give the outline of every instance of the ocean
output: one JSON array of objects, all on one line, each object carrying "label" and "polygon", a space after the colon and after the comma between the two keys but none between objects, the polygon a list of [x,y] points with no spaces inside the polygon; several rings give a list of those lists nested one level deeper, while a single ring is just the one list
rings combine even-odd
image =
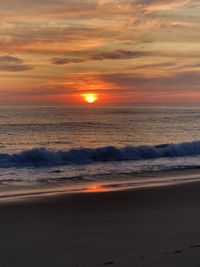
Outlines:
[{"label": "ocean", "polygon": [[[180,106],[142,105],[101,107],[92,105],[84,107],[0,107],[0,198],[21,196],[73,192],[81,191],[86,192],[90,191],[113,190],[126,187],[151,186],[199,180],[198,175],[188,174],[187,170],[197,170],[200,166],[200,106]],[[188,175],[177,175],[177,170]]]}]

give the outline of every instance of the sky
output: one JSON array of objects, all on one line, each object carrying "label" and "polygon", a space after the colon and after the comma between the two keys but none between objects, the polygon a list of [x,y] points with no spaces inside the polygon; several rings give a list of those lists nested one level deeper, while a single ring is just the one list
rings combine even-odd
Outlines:
[{"label": "sky", "polygon": [[169,103],[200,103],[200,15],[200,0],[63,0],[0,0],[0,104],[41,105],[78,105],[82,103],[81,95],[89,93],[97,94],[99,104]]}]

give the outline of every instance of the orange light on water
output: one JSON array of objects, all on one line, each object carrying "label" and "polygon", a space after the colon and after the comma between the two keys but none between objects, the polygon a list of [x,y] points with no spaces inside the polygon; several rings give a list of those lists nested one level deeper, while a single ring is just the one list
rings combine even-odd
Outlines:
[{"label": "orange light on water", "polygon": [[91,192],[100,192],[104,189],[100,186],[98,185],[92,185],[88,187],[88,190]]},{"label": "orange light on water", "polygon": [[86,102],[91,104],[97,101],[98,97],[97,94],[93,94],[87,93],[89,94],[84,94],[82,95],[84,99]]}]

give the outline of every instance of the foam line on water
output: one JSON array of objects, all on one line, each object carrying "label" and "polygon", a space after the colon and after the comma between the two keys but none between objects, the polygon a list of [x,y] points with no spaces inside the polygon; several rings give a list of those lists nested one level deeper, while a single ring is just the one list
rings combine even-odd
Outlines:
[{"label": "foam line on water", "polygon": [[154,146],[128,146],[120,148],[115,147],[111,146],[96,148],[86,148],[72,149],[65,151],[58,151],[50,150],[46,148],[36,148],[29,150],[22,151],[17,153],[10,154],[6,153],[0,153],[0,168],[19,167],[36,166],[34,167],[53,166],[63,165],[82,164],[86,164],[98,162],[107,162],[116,161],[133,160],[150,159],[166,157],[170,158],[177,157],[191,156],[200,155],[200,141],[196,141],[192,142],[188,142],[175,144],[166,144]]}]

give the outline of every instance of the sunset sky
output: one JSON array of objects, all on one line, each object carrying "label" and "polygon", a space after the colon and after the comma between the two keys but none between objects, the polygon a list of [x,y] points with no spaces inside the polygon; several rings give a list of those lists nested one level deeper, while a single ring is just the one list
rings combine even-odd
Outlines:
[{"label": "sunset sky", "polygon": [[16,104],[51,105],[80,104],[82,100],[81,95],[88,93],[98,94],[99,104],[157,103],[191,103],[200,101],[200,12],[200,0],[177,0],[0,0],[0,104]]}]

